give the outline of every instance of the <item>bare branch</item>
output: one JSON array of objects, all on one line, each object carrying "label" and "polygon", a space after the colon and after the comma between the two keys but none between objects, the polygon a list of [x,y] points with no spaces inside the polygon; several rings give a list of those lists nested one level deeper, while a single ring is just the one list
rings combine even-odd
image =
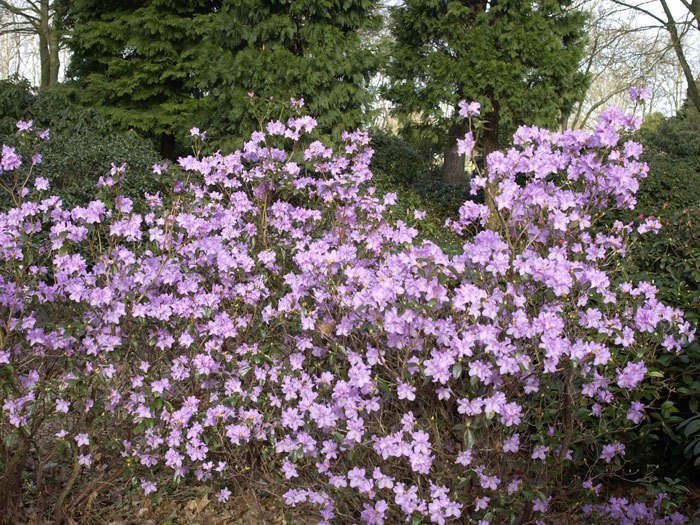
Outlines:
[{"label": "bare branch", "polygon": [[668,22],[662,19],[647,9],[643,8],[641,5],[621,0],[610,0],[612,2],[625,8],[635,10],[642,13],[659,22],[664,28]]},{"label": "bare branch", "polygon": [[673,22],[672,14],[666,0],[660,0],[663,9],[669,21],[667,28],[672,39],[673,46],[682,68],[688,84],[688,95],[696,108],[700,113],[700,91],[696,80],[693,74],[682,47],[682,44],[676,26]]},{"label": "bare branch", "polygon": [[32,15],[25,10],[18,7],[10,2],[6,0],[0,0],[0,9],[3,9],[10,13],[23,18],[38,26],[40,21],[38,17]]},{"label": "bare branch", "polygon": [[38,14],[39,13],[41,12],[40,6],[36,4],[33,0],[23,0],[25,1],[29,4],[30,4],[34,12]]}]

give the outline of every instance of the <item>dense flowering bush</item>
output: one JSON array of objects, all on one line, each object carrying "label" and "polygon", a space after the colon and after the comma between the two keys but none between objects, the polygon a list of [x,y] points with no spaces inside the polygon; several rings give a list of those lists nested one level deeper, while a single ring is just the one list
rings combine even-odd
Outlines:
[{"label": "dense flowering bush", "polygon": [[[605,480],[625,467],[624,435],[646,417],[639,390],[648,381],[645,360],[660,348],[673,353],[694,334],[679,311],[658,302],[653,284],[625,282],[619,264],[630,238],[659,228],[657,221],[603,226],[606,210],[633,207],[638,180],[647,174],[638,143],[619,144],[620,132],[638,125],[634,119],[609,109],[592,133],[519,128],[511,150],[490,154],[487,172],[471,179],[472,192],[488,191],[493,207],[466,201],[449,227],[464,237],[462,254],[448,255],[432,242],[416,242],[422,212],[390,224],[384,217],[394,196],[377,197],[369,185],[370,138],[360,132],[346,134],[339,152],[308,138],[316,123],[307,115],[270,123],[234,154],[180,158],[180,170],[154,165],[154,176],[173,178],[171,195],[147,195],[149,213],[137,214],[119,189],[128,166],[116,166],[99,181],[100,199],[69,210],[30,169],[41,157],[3,147],[0,178],[15,204],[0,214],[0,384],[3,394],[0,428],[5,472],[0,493],[14,495],[29,463],[34,474],[28,488],[42,497],[48,459],[70,461],[61,490],[49,497],[58,516],[92,490],[119,477],[135,480],[146,495],[183,481],[206,483],[224,504],[236,484],[252,476],[284,486],[284,503],[316,511],[321,523],[532,523],[578,514],[607,523],[620,513],[637,512],[624,523],[684,523],[664,497],[647,507],[605,497]],[[19,124],[28,149],[38,142],[30,123]],[[470,121],[478,117],[478,104],[463,104],[462,115]],[[459,143],[463,154],[472,154],[472,133]]]}]

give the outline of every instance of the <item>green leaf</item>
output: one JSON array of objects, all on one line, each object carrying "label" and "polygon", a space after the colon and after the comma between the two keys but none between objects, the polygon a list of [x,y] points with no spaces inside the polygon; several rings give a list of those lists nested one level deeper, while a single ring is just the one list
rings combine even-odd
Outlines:
[{"label": "green leaf", "polygon": [[685,426],[684,430],[684,434],[687,436],[693,435],[694,434],[700,430],[700,418],[697,418]]}]

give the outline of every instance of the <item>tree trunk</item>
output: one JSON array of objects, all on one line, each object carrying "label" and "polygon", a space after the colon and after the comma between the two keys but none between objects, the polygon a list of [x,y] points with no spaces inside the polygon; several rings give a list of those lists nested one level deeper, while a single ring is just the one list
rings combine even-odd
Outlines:
[{"label": "tree trunk", "polygon": [[679,61],[688,85],[688,97],[698,111],[700,113],[700,90],[691,69],[684,52],[682,45],[672,13],[668,5],[666,0],[661,0],[661,4],[667,18],[667,24],[666,28],[670,35],[673,48]]},{"label": "tree trunk", "polygon": [[175,160],[175,136],[171,134],[163,133],[161,135],[160,151],[160,155],[165,158],[171,160]]},{"label": "tree trunk", "polygon": [[39,34],[39,44],[40,66],[41,73],[40,82],[40,88],[47,88],[50,84],[50,54],[47,36],[43,32]]},{"label": "tree trunk", "polygon": [[7,463],[4,471],[0,476],[0,525],[17,523],[18,513],[21,506],[21,499],[22,478],[30,448],[31,440],[23,437],[20,445],[12,454]]},{"label": "tree trunk", "polygon": [[51,53],[50,46],[51,34],[50,21],[49,0],[41,0],[39,12],[39,48],[41,75],[40,86],[42,89],[51,86]]},{"label": "tree trunk", "polygon": [[[499,127],[499,105],[495,102],[493,103],[494,109],[486,116],[482,147],[482,160],[484,173],[487,173],[487,158],[489,154],[499,149],[498,135]],[[498,213],[493,196],[495,189],[487,182],[484,194],[484,202],[489,210],[489,218],[487,224],[488,229],[496,229],[499,223],[498,218]]]},{"label": "tree trunk", "polygon": [[444,151],[444,158],[442,170],[442,179],[445,183],[452,184],[459,184],[464,185],[468,181],[465,173],[465,164],[466,160],[464,156],[459,154],[457,150],[457,138],[463,138],[467,131],[467,123],[461,122],[451,127],[447,144]]},{"label": "tree trunk", "polygon": [[486,122],[486,127],[483,134],[483,145],[482,149],[484,162],[484,166],[486,167],[486,160],[489,154],[499,149],[498,134],[498,116],[492,113],[488,115],[488,119]]},{"label": "tree trunk", "polygon": [[49,61],[50,64],[49,69],[49,85],[52,86],[58,83],[60,64],[60,60],[58,38],[55,28],[51,28],[49,35],[49,54],[50,52]]}]

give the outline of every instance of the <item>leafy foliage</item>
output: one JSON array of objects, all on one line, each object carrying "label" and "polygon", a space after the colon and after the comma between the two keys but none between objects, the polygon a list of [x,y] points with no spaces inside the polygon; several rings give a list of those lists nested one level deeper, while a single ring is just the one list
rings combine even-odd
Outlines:
[{"label": "leafy foliage", "polygon": [[444,227],[445,221],[456,214],[463,202],[470,197],[467,188],[443,183],[439,178],[438,167],[433,160],[428,149],[406,139],[402,136],[379,130],[371,131],[373,155],[372,160],[373,183],[381,194],[397,194],[397,205],[387,210],[388,216],[396,220],[407,220],[417,209],[427,215],[418,225],[421,238],[430,239],[448,250],[459,243],[459,238],[450,230]]},{"label": "leafy foliage", "polygon": [[[380,23],[377,11],[378,0],[299,0],[292,2],[273,0],[223,0],[219,10],[200,20],[206,31],[209,52],[206,84],[210,93],[208,101],[210,121],[202,124],[218,138],[230,136],[245,137],[260,127],[260,108],[247,102],[248,93],[253,93],[262,100],[272,99],[285,103],[291,97],[306,100],[311,113],[319,116],[319,129],[339,137],[342,130],[352,130],[367,122],[370,98],[367,87],[371,76],[379,69],[379,56],[376,49],[366,40]],[[271,114],[268,119],[276,119],[279,115]]]},{"label": "leafy foliage", "polygon": [[71,30],[69,44],[72,54],[68,76],[80,80],[82,102],[86,105],[96,108],[119,130],[133,129],[146,136],[163,140],[162,152],[172,154],[172,137],[186,130],[203,107],[204,88],[200,72],[206,67],[203,38],[206,28],[193,20],[198,15],[208,13],[219,4],[208,0],[176,0],[122,1],[80,0],[68,4],[66,18]]},{"label": "leafy foliage", "polygon": [[[420,216],[387,221],[392,196],[377,197],[371,185],[369,137],[361,132],[345,134],[337,151],[308,136],[317,123],[308,116],[270,123],[235,153],[181,158],[179,170],[166,171],[174,199],[148,198],[148,213],[139,213],[121,192],[123,171],[116,166],[100,180],[98,197],[85,206],[66,209],[45,178],[35,175],[42,136],[27,122],[18,123],[18,148],[3,146],[0,176],[13,204],[0,212],[0,308],[1,318],[0,385],[4,396],[0,418],[3,472],[0,491],[6,509],[18,504],[23,490],[43,501],[54,522],[75,515],[82,495],[118,483],[138,484],[146,497],[182,482],[207,484],[224,503],[235,485],[251,476],[247,467],[264,465],[287,505],[313,507],[322,523],[367,523],[528,522],[560,515],[606,524],[619,512],[637,514],[658,525],[684,523],[673,500],[660,496],[648,502],[610,498],[604,482],[629,475],[625,437],[647,417],[644,396],[660,346],[672,354],[695,333],[680,311],[659,302],[654,285],[627,281],[619,261],[631,241],[660,225],[654,218],[609,226],[600,221],[612,208],[632,209],[637,182],[647,174],[636,143],[617,144],[620,130],[633,127],[636,121],[611,109],[594,132],[553,134],[538,128],[519,128],[512,149],[490,155],[487,171],[472,180],[471,191],[489,191],[499,215],[492,227],[487,206],[468,200],[448,224],[462,245],[455,254],[417,238]],[[50,474],[41,470],[47,457],[69,466]],[[34,485],[21,483],[26,470],[33,469]]]},{"label": "leafy foliage", "polygon": [[15,131],[16,122],[27,115],[27,111],[34,99],[31,86],[27,80],[21,80],[17,78],[11,78],[9,79],[0,79],[0,132],[3,136]]},{"label": "leafy foliage", "polygon": [[487,8],[488,2],[473,2],[430,0],[409,0],[394,9],[392,30],[396,41],[392,49],[388,72],[392,84],[387,92],[404,124],[421,128],[432,135],[441,146],[448,142],[448,130],[458,125],[457,104],[462,99],[478,100],[483,106],[489,132],[495,141],[499,128],[512,131],[519,124],[555,125],[581,95],[586,80],[578,71],[579,60],[583,52],[583,14],[570,8],[570,0],[547,0],[536,2],[517,0],[500,1]]},{"label": "leafy foliage", "polygon": [[161,161],[151,142],[133,131],[117,131],[98,111],[78,104],[73,85],[58,86],[36,92],[25,82],[5,81],[0,84],[0,102],[4,118],[0,120],[0,140],[9,145],[16,145],[18,140],[16,123],[22,116],[32,120],[36,128],[50,128],[53,139],[42,147],[42,162],[34,168],[35,174],[47,178],[69,206],[84,205],[95,197],[95,185],[99,177],[109,173],[112,163],[124,164],[128,167],[122,190],[125,195],[133,199],[139,209],[143,209],[145,191],[153,194],[166,189],[161,180],[154,176],[151,167]]},{"label": "leafy foliage", "polygon": [[[700,319],[700,194],[700,119],[695,109],[687,104],[677,116],[667,119],[650,129],[643,129],[640,135],[645,147],[644,160],[650,165],[650,175],[639,185],[637,214],[658,217],[663,227],[659,235],[641,239],[632,246],[626,263],[629,272],[639,279],[644,279],[655,283],[663,300],[682,309],[691,323],[697,324]],[[697,441],[694,429],[700,410],[698,401],[700,394],[700,345],[696,342],[685,347],[679,355],[660,355],[656,372],[661,379],[655,387],[648,392],[648,398],[655,406],[652,419],[640,432],[645,458],[664,458],[659,463],[661,473],[698,480],[698,469],[694,464],[698,458]]]},{"label": "leafy foliage", "polygon": [[152,138],[163,138],[163,149],[177,133],[180,145],[185,142],[182,131],[194,125],[208,130],[210,138],[220,144],[232,144],[260,127],[259,106],[250,103],[248,94],[254,92],[260,101],[272,99],[286,102],[290,96],[310,100],[312,113],[319,114],[321,129],[339,137],[342,129],[354,129],[365,120],[370,96],[366,87],[370,77],[379,68],[378,54],[362,40],[369,30],[377,27],[376,0],[341,0],[281,2],[277,0],[254,1],[206,0],[150,0],[146,2],[104,2],[100,0],[81,0],[68,4],[66,17],[72,25],[70,44],[73,54],[69,75],[79,80],[85,89],[84,104],[97,108],[119,129],[133,129]]}]

